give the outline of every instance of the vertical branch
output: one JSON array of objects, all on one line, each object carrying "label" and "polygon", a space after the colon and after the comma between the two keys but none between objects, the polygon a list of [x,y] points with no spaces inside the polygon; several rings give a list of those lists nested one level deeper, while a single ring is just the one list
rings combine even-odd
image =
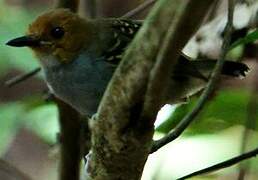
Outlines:
[{"label": "vertical branch", "polygon": [[[59,180],[79,180],[80,174],[81,149],[82,133],[82,126],[81,119],[78,112],[69,105],[65,103],[59,99],[54,99],[58,107],[59,114],[60,134],[59,139],[61,146],[61,150],[60,169]],[[77,12],[79,3],[79,0],[57,0],[56,8],[69,8],[72,12]]]},{"label": "vertical branch", "polygon": [[61,146],[61,150],[60,148],[61,153],[60,168],[60,175],[59,179],[62,180],[79,180],[79,175],[81,155],[80,153],[81,147],[80,148],[81,138],[81,125],[80,118],[77,112],[72,108],[71,107],[60,100],[56,99],[56,102],[58,106],[59,114],[60,134],[59,139]]}]

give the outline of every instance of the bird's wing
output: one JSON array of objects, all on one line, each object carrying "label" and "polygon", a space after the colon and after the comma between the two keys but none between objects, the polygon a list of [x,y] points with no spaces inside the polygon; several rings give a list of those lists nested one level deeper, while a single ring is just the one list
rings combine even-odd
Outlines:
[{"label": "bird's wing", "polygon": [[[130,43],[140,28],[143,22],[139,21],[122,19],[113,19],[109,22],[112,29],[111,32],[114,33],[110,36],[112,36],[110,44],[111,44],[110,48],[109,48],[103,52],[104,59],[109,63],[114,65],[117,66],[121,60],[128,44]],[[183,78],[186,76],[192,76],[198,78],[208,80],[190,63],[188,62],[190,58],[182,54],[179,59],[175,69],[172,74],[172,77],[178,79]]]},{"label": "bird's wing", "polygon": [[111,43],[110,41],[111,46],[105,51],[103,53],[104,59],[108,62],[114,65],[118,64],[122,58],[124,51],[125,53],[126,48],[140,28],[142,23],[138,21],[129,20],[123,19],[119,19],[117,20],[112,20],[110,21],[110,25],[112,30],[112,34],[110,35],[114,38],[111,38]]},{"label": "bird's wing", "polygon": [[[110,19],[111,34],[110,47],[106,49],[103,53],[104,59],[109,63],[115,66],[117,66],[121,60],[124,52],[125,52],[126,48],[130,43],[140,28],[143,22],[134,20],[124,19]],[[215,61],[199,60],[201,61],[192,60],[187,56],[182,53],[175,67],[172,72],[172,78],[179,80],[183,78],[192,77],[200,79],[207,81],[210,73],[215,65]],[[228,75],[233,73],[234,68],[229,72],[230,68],[224,68],[225,70],[221,73]],[[244,70],[240,71],[243,75]],[[207,71],[208,75],[203,72]],[[227,62],[226,62],[226,64],[231,64]],[[238,67],[234,69],[239,69]]]}]

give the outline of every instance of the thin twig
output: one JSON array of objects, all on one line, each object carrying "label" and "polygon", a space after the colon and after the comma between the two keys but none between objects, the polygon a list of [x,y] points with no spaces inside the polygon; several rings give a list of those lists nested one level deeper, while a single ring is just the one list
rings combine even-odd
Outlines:
[{"label": "thin twig", "polygon": [[181,135],[184,131],[199,113],[207,102],[209,97],[212,93],[215,88],[215,85],[219,78],[224,62],[224,60],[229,48],[232,30],[233,18],[234,4],[233,0],[229,0],[228,16],[228,20],[227,24],[225,28],[225,35],[224,39],[220,56],[218,61],[213,71],[210,79],[207,86],[199,99],[198,103],[197,104],[193,109],[193,110],[186,115],[175,128],[174,130],[173,130],[167,135],[159,140],[153,142],[153,146],[151,150],[151,154],[152,153],[156,151],[160,148],[172,141]]},{"label": "thin twig", "polygon": [[216,0],[218,1],[215,1],[213,6],[210,10],[209,14],[205,22],[208,22],[214,19],[214,17],[216,17],[217,10],[218,10],[221,3],[221,0]]},{"label": "thin twig", "polygon": [[209,173],[214,171],[219,170],[223,168],[229,167],[238,163],[242,161],[253,157],[257,155],[258,153],[258,148],[257,148],[253,150],[236,157],[230,159],[225,161],[209,167],[195,172],[182,177],[177,180],[181,180],[193,177],[193,176],[197,176],[205,173]]},{"label": "thin twig", "polygon": [[156,1],[157,0],[147,0],[145,1],[134,9],[128,12],[121,17],[123,18],[131,18],[135,16],[143,11],[154,4]]},{"label": "thin twig", "polygon": [[5,84],[7,87],[11,87],[23,81],[24,81],[37,74],[41,69],[42,68],[38,67],[36,68],[31,71],[27,73],[16,76],[11,79],[6,81]]}]

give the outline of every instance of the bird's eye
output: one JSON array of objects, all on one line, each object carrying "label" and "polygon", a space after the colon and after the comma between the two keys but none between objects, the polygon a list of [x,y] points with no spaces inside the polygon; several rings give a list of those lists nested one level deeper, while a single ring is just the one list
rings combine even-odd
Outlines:
[{"label": "bird's eye", "polygon": [[63,37],[64,33],[65,33],[63,28],[61,27],[56,27],[51,30],[51,34],[54,38],[59,39]]}]

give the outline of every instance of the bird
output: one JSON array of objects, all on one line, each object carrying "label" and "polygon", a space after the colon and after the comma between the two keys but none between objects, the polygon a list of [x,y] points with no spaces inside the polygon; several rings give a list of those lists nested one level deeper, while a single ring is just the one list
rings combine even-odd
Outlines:
[{"label": "bird", "polygon": [[[113,74],[121,60],[128,46],[142,25],[143,23],[135,20],[120,18],[105,18],[91,19],[83,18],[67,9],[60,8],[48,11],[37,17],[36,20],[29,25],[26,35],[10,40],[5,44],[16,47],[27,47],[31,48],[42,67],[47,85],[53,94],[76,109],[81,115],[91,116],[96,113],[102,97],[109,82]],[[181,102],[193,95],[205,87],[217,60],[194,60],[182,53],[170,74],[168,87],[167,103],[176,103]],[[231,61],[225,61],[222,71],[223,75],[234,77],[244,77],[249,70],[248,66],[243,63]]]}]

